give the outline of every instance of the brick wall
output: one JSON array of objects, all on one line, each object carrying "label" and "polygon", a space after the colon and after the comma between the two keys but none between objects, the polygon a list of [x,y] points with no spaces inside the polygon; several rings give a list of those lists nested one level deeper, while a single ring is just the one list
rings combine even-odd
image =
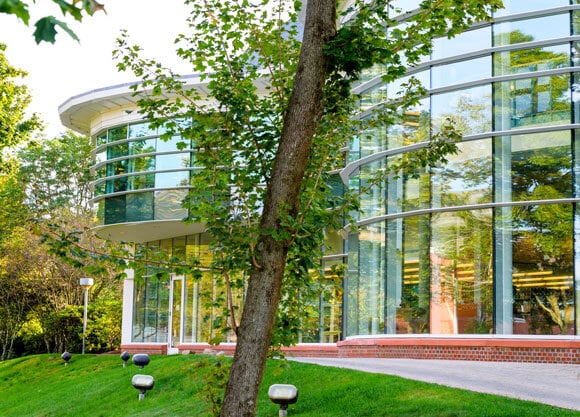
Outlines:
[{"label": "brick wall", "polygon": [[[580,364],[580,338],[574,338],[557,340],[494,338],[441,338],[431,337],[387,338],[355,338],[333,344],[303,344],[282,349],[288,356],[305,357],[354,357],[387,358],[433,359],[546,363]],[[183,354],[193,353],[197,354],[222,352],[230,357],[235,352],[235,344],[229,343],[213,346],[206,344],[181,344],[178,351]],[[131,344],[122,346],[121,349],[132,353],[167,354],[167,346],[163,344]]]},{"label": "brick wall", "polygon": [[389,339],[385,338],[371,339],[364,338],[338,342],[339,356],[344,357],[398,358],[490,361],[580,364],[580,339],[556,340],[510,339],[453,339],[419,338]]},{"label": "brick wall", "polygon": [[127,344],[121,345],[121,351],[126,351],[131,354],[139,354],[143,353],[152,354],[167,354],[167,344],[155,344],[136,343],[132,344]]}]

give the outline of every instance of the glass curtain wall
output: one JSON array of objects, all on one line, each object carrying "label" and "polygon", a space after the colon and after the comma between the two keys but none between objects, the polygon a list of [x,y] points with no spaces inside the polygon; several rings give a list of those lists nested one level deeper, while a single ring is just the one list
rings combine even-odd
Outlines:
[{"label": "glass curtain wall", "polygon": [[[569,36],[578,34],[579,10],[562,11],[569,1],[507,1],[496,22],[467,32],[454,39],[436,39],[431,59],[412,71],[419,75],[431,93],[412,111],[404,113],[394,125],[372,131],[363,139],[354,139],[348,161],[355,166],[359,158],[384,150],[392,150],[389,157],[358,165],[347,185],[359,192],[378,171],[400,159],[406,145],[423,142],[439,130],[443,119],[452,118],[464,136],[456,155],[450,155],[446,164],[425,171],[417,178],[389,176],[362,197],[358,231],[349,236],[347,276],[345,280],[345,336],[376,334],[469,334],[580,335],[580,299],[578,235],[580,228],[577,203],[580,199],[580,146],[575,123],[580,123],[577,74],[578,44]],[[361,111],[396,96],[397,82],[386,87],[369,81],[373,89],[361,92]],[[378,67],[367,80],[381,76]],[[407,2],[401,1],[399,6],[406,11]]]},{"label": "glass curtain wall", "polygon": [[97,216],[100,224],[111,224],[141,221],[179,219],[186,217],[187,213],[181,206],[186,195],[193,158],[193,150],[190,142],[183,145],[184,140],[177,135],[165,141],[159,137],[166,131],[162,128],[152,129],[146,121],[114,127],[98,133],[96,137],[94,194],[98,209]]},{"label": "glass curtain wall", "polygon": [[[211,263],[213,254],[209,247],[210,239],[207,234],[197,234],[150,242],[136,249],[136,253],[143,261],[135,271],[133,302],[133,316],[132,341],[139,343],[167,343],[170,329],[169,312],[173,312],[171,331],[172,342],[183,343],[211,342],[218,339],[227,342],[235,341],[235,336],[230,332],[223,332],[224,311],[219,307],[227,297],[223,278],[218,273],[212,273],[208,267]],[[333,248],[323,260],[321,266],[323,272],[315,297],[304,301],[304,308],[310,311],[309,317],[303,324],[300,342],[336,342],[341,338],[342,326],[342,291],[334,284],[338,278],[336,267],[343,264],[342,239],[338,233],[329,233],[329,242]],[[200,266],[201,276],[195,277],[188,275],[180,276],[164,273],[156,266],[160,261],[170,259],[174,262],[198,260]],[[232,290],[235,305],[243,307],[244,288]]]},{"label": "glass curtain wall", "polygon": [[[156,261],[173,258],[174,261],[183,261],[195,259],[200,262],[201,277],[195,279],[188,275],[181,277],[180,285],[174,286],[173,303],[179,305],[178,313],[180,317],[174,317],[174,321],[181,323],[177,337],[181,343],[208,342],[219,335],[213,325],[221,312],[217,311],[216,303],[225,297],[225,288],[218,283],[217,277],[203,265],[210,265],[212,253],[208,248],[208,236],[202,234],[150,242],[135,251],[146,258],[141,266],[135,270],[133,332],[133,342],[168,342],[168,317],[170,306],[170,290],[174,276],[170,274],[159,274]],[[229,341],[231,335],[223,335],[225,340]]]}]

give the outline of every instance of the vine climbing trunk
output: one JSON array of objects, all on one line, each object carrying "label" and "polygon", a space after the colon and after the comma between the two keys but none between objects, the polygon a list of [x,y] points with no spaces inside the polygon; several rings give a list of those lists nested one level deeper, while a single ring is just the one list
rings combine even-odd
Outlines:
[{"label": "vine climbing trunk", "polygon": [[239,330],[236,349],[221,411],[220,417],[249,417],[255,415],[257,398],[266,362],[279,301],[290,238],[281,238],[281,218],[288,214],[297,215],[300,190],[311,150],[312,142],[323,108],[323,91],[327,73],[327,58],[324,52],[324,46],[336,33],[336,0],[308,0],[303,38],[299,61],[292,92],[285,116],[282,133],[266,195],[260,226],[261,233],[256,246],[257,264],[252,268]]}]

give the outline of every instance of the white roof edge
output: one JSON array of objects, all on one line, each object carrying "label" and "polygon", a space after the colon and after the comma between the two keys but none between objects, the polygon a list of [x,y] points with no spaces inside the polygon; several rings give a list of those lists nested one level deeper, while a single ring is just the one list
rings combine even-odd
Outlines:
[{"label": "white roof edge", "polygon": [[[106,104],[116,98],[122,97],[129,101],[136,103],[138,98],[134,96],[134,92],[131,86],[141,84],[140,80],[95,89],[70,97],[58,107],[59,116],[63,125],[68,128],[83,134],[90,134],[90,123],[92,118],[99,113],[96,109],[90,116],[85,116],[83,122],[73,121],[74,116],[89,104],[96,105],[102,104],[104,110],[109,108]],[[200,74],[192,74],[185,76],[179,77],[187,86],[203,85]]]}]

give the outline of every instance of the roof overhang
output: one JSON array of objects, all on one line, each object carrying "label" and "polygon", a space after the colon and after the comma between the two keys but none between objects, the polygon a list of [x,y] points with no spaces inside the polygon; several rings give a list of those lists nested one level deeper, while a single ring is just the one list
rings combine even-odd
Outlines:
[{"label": "roof overhang", "polygon": [[[137,102],[142,96],[132,88],[140,82],[132,82],[96,89],[71,97],[61,104],[58,109],[61,121],[64,126],[85,135],[90,135],[92,122],[101,115],[115,110],[130,107],[137,108]],[[207,81],[202,81],[200,75],[195,74],[179,78],[184,82],[185,89],[196,89],[203,96],[207,96],[207,91],[206,89]],[[162,98],[171,98],[171,95],[165,94]]]},{"label": "roof overhang", "polygon": [[[137,102],[143,93],[136,93],[132,87],[140,82],[132,82],[93,90],[71,97],[59,106],[58,110],[62,124],[66,127],[84,135],[93,135],[93,124],[105,114],[128,108],[134,109],[138,107]],[[208,99],[209,93],[207,86],[211,78],[195,74],[178,78],[184,83],[184,90],[196,89],[203,101],[205,98],[209,104],[214,100]],[[269,84],[268,79],[264,77],[256,80],[255,84],[259,92],[265,92]],[[173,98],[177,95],[165,93],[161,98]]]},{"label": "roof overhang", "polygon": [[200,223],[186,223],[181,220],[158,220],[154,221],[147,221],[99,226],[94,229],[97,235],[102,238],[120,242],[126,242],[141,243],[171,238],[178,236],[182,236],[201,233],[205,231],[205,225]]}]

